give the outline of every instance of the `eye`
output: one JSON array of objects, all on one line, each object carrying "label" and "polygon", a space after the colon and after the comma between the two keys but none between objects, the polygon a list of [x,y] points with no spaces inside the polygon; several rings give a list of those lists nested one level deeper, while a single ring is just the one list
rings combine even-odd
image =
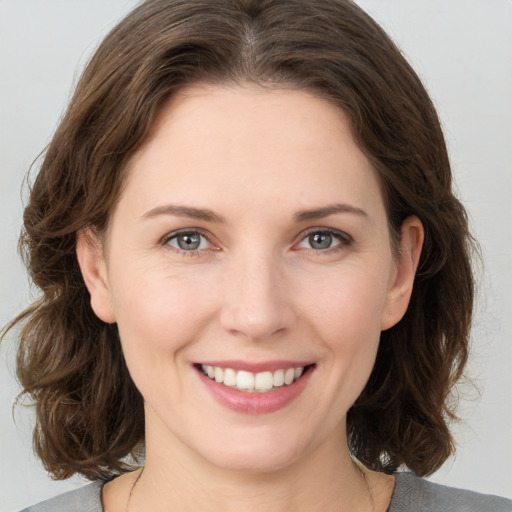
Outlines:
[{"label": "eye", "polygon": [[165,243],[176,249],[184,251],[195,251],[210,248],[210,243],[206,237],[197,231],[186,231],[184,232],[180,232],[169,236],[165,241]]},{"label": "eye", "polygon": [[298,247],[319,251],[331,249],[349,244],[350,239],[347,235],[329,230],[318,230],[309,233],[298,245]]}]

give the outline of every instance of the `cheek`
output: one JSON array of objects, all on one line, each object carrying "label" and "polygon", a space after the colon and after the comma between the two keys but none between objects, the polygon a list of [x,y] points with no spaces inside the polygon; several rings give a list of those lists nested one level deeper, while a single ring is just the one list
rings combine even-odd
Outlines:
[{"label": "cheek", "polygon": [[300,292],[303,313],[313,319],[319,327],[323,326],[329,332],[339,334],[340,339],[353,339],[360,338],[365,332],[372,333],[380,333],[380,326],[381,316],[385,306],[388,288],[388,275],[383,267],[379,266],[372,267],[357,265],[348,265],[342,268],[331,271],[323,277],[318,275],[311,275],[308,282],[302,283]]},{"label": "cheek", "polygon": [[326,384],[332,391],[332,395],[334,402],[330,405],[336,410],[345,411],[351,406],[366,384],[374,364],[380,338],[380,321],[386,298],[387,282],[380,272],[371,273],[360,271],[355,267],[331,276],[328,289],[323,291],[309,287],[310,293],[304,294],[303,309],[305,318],[309,318],[319,350],[322,350],[330,379]]},{"label": "cheek", "polygon": [[338,369],[348,383],[353,383],[356,387],[365,382],[373,366],[380,338],[380,301],[376,301],[373,295],[340,292],[325,304],[323,312],[319,315],[318,330],[320,339],[324,341],[326,350],[330,352],[332,356],[328,359]]},{"label": "cheek", "polygon": [[153,270],[146,270],[130,274],[139,277],[130,281],[123,279],[114,280],[117,286],[113,286],[113,303],[124,352],[129,365],[150,360],[155,364],[160,365],[177,355],[180,349],[197,339],[211,314],[209,310],[212,306],[206,295],[207,288],[199,282],[177,275],[172,275]]},{"label": "cheek", "polygon": [[[114,307],[123,351],[128,369],[135,384],[147,404],[157,408],[159,403],[166,403],[171,413],[182,404],[187,402],[188,393],[183,372],[188,369],[187,349],[199,340],[211,316],[204,286],[200,286],[196,281],[156,270],[146,270],[142,272],[132,272],[139,277],[130,281],[122,279],[116,281],[117,286],[113,290]],[[172,393],[173,398],[169,403],[169,397]]]}]

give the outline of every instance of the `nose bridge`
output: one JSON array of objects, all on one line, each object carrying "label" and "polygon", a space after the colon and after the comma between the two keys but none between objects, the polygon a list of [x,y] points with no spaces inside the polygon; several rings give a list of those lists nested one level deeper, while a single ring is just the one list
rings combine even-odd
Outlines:
[{"label": "nose bridge", "polygon": [[231,259],[224,286],[223,306],[221,316],[221,322],[224,328],[229,331],[253,340],[262,339],[284,331],[291,326],[294,317],[292,308],[288,298],[286,280],[279,256],[270,250],[253,250],[242,251]]}]

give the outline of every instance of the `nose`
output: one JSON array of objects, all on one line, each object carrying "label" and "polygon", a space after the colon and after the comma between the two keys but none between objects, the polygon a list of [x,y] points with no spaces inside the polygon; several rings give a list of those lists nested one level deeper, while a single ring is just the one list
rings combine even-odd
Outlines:
[{"label": "nose", "polygon": [[297,319],[290,299],[291,293],[290,284],[285,277],[284,269],[276,257],[252,254],[239,257],[230,263],[230,270],[226,272],[222,290],[223,296],[220,320],[223,328],[232,334],[253,341],[268,339],[286,333]]}]

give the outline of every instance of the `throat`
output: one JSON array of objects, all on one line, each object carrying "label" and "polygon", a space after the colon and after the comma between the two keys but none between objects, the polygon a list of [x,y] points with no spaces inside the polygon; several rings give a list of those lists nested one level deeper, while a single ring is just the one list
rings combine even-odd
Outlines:
[{"label": "throat", "polygon": [[[349,454],[347,463],[340,463],[340,457],[333,461],[332,453],[340,453],[340,445],[333,446],[333,439],[328,439],[325,444],[306,457],[280,470],[261,472],[233,471],[208,464],[192,464],[190,459],[182,466],[175,457],[158,460],[158,467],[151,464],[154,460],[151,444],[147,453],[146,470],[125,475],[107,484],[104,496],[106,512],[110,510],[134,512],[149,510],[153,512],[162,512],[170,510],[200,510],[204,512],[240,512],[259,512],[263,510],[267,512],[385,512],[390,504],[395,478],[354,467]],[[108,487],[123,478],[124,502],[129,507],[108,507],[110,494]],[[117,500],[117,504],[122,504],[123,500]],[[327,460],[324,455],[331,453]]]}]

